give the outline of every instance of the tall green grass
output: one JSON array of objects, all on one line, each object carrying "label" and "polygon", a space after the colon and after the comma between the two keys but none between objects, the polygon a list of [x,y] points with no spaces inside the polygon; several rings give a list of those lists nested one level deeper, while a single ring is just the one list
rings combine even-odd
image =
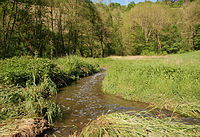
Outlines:
[{"label": "tall green grass", "polygon": [[48,59],[37,58],[27,57],[15,57],[10,59],[0,60],[0,67],[1,65],[0,74],[0,121],[4,121],[13,119],[17,118],[28,117],[43,117],[51,123],[62,116],[60,108],[57,104],[53,102],[53,99],[57,93],[59,87],[66,86],[72,82],[84,76],[90,75],[93,73],[100,71],[100,69],[98,65],[94,63],[91,63],[80,58],[80,57],[73,56],[52,61]]},{"label": "tall green grass", "polygon": [[126,60],[120,60],[102,59],[98,60],[102,66],[106,66],[109,67],[107,74],[103,82],[103,92],[110,94],[114,94],[122,97],[126,99],[131,100],[146,102],[158,107],[176,111],[177,112],[185,115],[192,116],[200,118],[200,51],[195,52],[177,55],[168,56],[165,58],[159,59],[137,60],[128,61]]},{"label": "tall green grass", "polygon": [[58,66],[61,71],[64,72],[65,75],[73,80],[79,79],[81,77],[88,76],[92,74],[100,71],[100,69],[99,65],[95,62],[91,60],[86,59],[78,57],[79,56],[68,56],[64,58],[60,58],[56,60],[55,61],[55,62]]}]

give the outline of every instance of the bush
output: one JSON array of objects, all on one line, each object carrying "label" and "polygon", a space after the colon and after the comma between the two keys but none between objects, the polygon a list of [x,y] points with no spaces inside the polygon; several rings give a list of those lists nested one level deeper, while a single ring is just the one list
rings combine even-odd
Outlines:
[{"label": "bush", "polygon": [[0,83],[8,84],[12,84],[21,86],[25,87],[27,84],[31,84],[31,85],[35,84],[37,85],[44,81],[45,76],[50,78],[55,77],[58,72],[58,70],[53,62],[48,59],[37,58],[27,57],[14,57],[14,58],[2,60],[0,62],[1,67],[0,74]]},{"label": "bush", "polygon": [[95,63],[94,62],[85,60],[77,56],[68,56],[64,58],[57,59],[55,62],[63,73],[69,77],[73,80],[79,79],[81,77],[87,76],[100,71],[99,65],[98,65]]}]

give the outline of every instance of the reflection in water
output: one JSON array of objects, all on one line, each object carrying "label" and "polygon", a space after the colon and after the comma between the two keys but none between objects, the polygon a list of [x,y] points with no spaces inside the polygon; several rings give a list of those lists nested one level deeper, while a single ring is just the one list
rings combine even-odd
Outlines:
[{"label": "reflection in water", "polygon": [[[109,113],[116,112],[124,112],[130,114],[134,114],[139,111],[147,111],[148,105],[144,103],[138,102],[128,101],[120,98],[113,95],[106,95],[101,92],[101,84],[103,79],[106,74],[106,70],[96,74],[92,76],[84,78],[77,82],[65,88],[57,95],[56,102],[60,105],[63,112],[63,116],[62,120],[55,123],[55,127],[56,132],[54,134],[57,136],[67,136],[75,132],[75,131],[79,131],[98,116]],[[200,119],[194,119],[187,117],[179,117],[177,121],[189,124],[200,124]],[[157,110],[153,110],[153,111],[150,115],[145,113],[143,116],[153,116],[157,117],[157,114],[163,114],[168,117],[171,117],[172,112],[165,110]],[[132,112],[126,112],[131,111]]]},{"label": "reflection in water", "polygon": [[147,106],[148,105],[142,103],[123,100],[123,99],[110,95],[103,94],[101,91],[101,84],[104,77],[106,73],[105,71],[100,72],[102,73],[98,73],[92,76],[88,77],[82,79],[76,83],[63,89],[62,88],[62,92],[58,93],[56,100],[57,103],[61,105],[62,110],[64,114],[63,115],[62,121],[58,121],[55,125],[57,129],[55,134],[58,136],[66,136],[75,131],[80,131],[86,124],[92,120],[94,120],[97,116],[111,112],[120,111],[125,111],[132,110],[139,111],[146,108]]}]

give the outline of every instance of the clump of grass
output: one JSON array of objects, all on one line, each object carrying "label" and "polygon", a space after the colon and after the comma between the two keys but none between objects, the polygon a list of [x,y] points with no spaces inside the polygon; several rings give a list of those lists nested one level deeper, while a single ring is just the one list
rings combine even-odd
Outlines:
[{"label": "clump of grass", "polygon": [[56,76],[56,74],[60,71],[56,68],[56,64],[54,64],[51,60],[47,59],[38,58],[26,57],[14,57],[14,58],[2,60],[0,60],[0,67],[1,65],[0,74],[0,83],[7,84],[12,84],[21,86],[25,87],[28,83],[30,85],[35,84],[39,84],[44,81],[45,78],[47,77],[52,78]]},{"label": "clump of grass", "polygon": [[[200,70],[200,60],[195,60],[200,57],[200,52],[194,52],[194,55],[191,53],[180,55],[176,55],[167,57],[162,59],[142,60],[131,61],[121,60],[114,60],[106,59],[102,61],[102,58],[99,62],[103,65],[107,65],[109,68],[106,76],[103,82],[103,92],[111,94],[119,95],[126,99],[150,103],[150,104],[158,106],[158,107],[173,110],[176,108],[176,112],[186,115],[200,118]],[[185,60],[181,63],[176,63],[176,59],[181,60]],[[195,64],[190,60],[194,60],[197,62]],[[188,61],[186,57],[190,58]]]},{"label": "clump of grass", "polygon": [[57,91],[55,90],[50,92],[46,89],[40,85],[39,86],[35,86],[27,87],[26,89],[13,86],[1,86],[0,89],[0,112],[1,110],[0,117],[0,121],[10,120],[13,119],[25,117],[43,117],[49,121],[50,122],[56,121],[54,120],[60,118],[61,118],[61,112],[60,107],[51,100],[50,95],[45,95],[44,97],[44,92],[50,94],[51,92],[54,93]]},{"label": "clump of grass", "polygon": [[[89,136],[98,137],[115,137],[120,136],[120,137],[141,136],[147,136],[151,137],[156,136],[177,136],[175,137],[181,136],[179,137],[186,136],[198,136],[200,133],[200,126],[198,125],[186,125],[181,123],[173,122],[166,118],[167,119],[162,119],[150,117],[144,117],[140,116],[139,117],[140,113],[131,116],[127,114],[117,113],[113,113],[111,114],[102,116],[98,118],[87,126],[78,136],[81,137],[91,137]],[[73,135],[76,136],[78,135]]]},{"label": "clump of grass", "polygon": [[72,79],[75,80],[80,78],[81,77],[87,76],[100,71],[100,68],[98,64],[92,61],[88,61],[87,59],[84,59],[80,57],[76,56],[68,56],[64,58],[60,58],[55,61],[55,62],[62,71],[68,76]]}]

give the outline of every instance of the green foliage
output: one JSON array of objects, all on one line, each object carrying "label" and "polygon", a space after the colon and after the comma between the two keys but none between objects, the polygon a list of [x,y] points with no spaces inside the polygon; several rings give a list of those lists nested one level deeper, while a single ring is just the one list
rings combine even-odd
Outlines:
[{"label": "green foliage", "polygon": [[38,85],[39,83],[43,82],[45,78],[50,78],[55,77],[56,73],[59,73],[56,71],[58,71],[55,64],[51,61],[48,59],[37,58],[27,57],[14,57],[14,58],[2,60],[0,60],[1,69],[0,72],[0,83],[12,84],[16,85],[25,86],[28,84],[34,84]]},{"label": "green foliage", "polygon": [[108,60],[101,64],[108,65],[109,69],[105,78],[103,82],[103,92],[111,94],[119,95],[126,99],[133,100],[150,103],[160,107],[172,110],[177,107],[179,108],[176,111],[182,114],[197,117],[199,117],[200,107],[200,96],[199,92],[200,82],[200,71],[199,52],[194,52],[190,53],[176,56],[171,56],[161,59],[140,60],[132,61],[120,60],[112,61]]},{"label": "green foliage", "polygon": [[109,6],[111,9],[112,10],[116,8],[120,8],[122,6],[118,3],[110,3]]},{"label": "green foliage", "polygon": [[[70,0],[66,1],[50,0],[52,1],[34,0],[17,0],[13,2],[9,1],[1,1],[0,8],[0,58],[6,58],[16,56],[33,56],[35,52],[38,52],[38,57],[52,58],[53,57],[62,57],[66,55],[78,55],[86,57],[103,57],[111,55],[131,55],[148,54],[176,53],[180,51],[198,50],[198,28],[196,31],[197,33],[193,36],[195,26],[199,25],[199,0],[188,2],[183,0],[160,2],[147,2],[135,4],[133,1],[126,6],[111,2],[109,6],[102,3],[95,4],[91,1],[87,0],[76,0],[78,1]],[[134,13],[132,11],[137,10],[139,10]],[[182,8],[184,4],[184,10]]]},{"label": "green foliage", "polygon": [[100,69],[98,65],[99,64],[95,64],[97,63],[87,61],[87,59],[84,60],[84,59],[77,56],[68,56],[64,58],[60,58],[55,61],[55,62],[63,73],[69,77],[73,80],[79,79],[79,77],[82,77],[87,76],[100,71]]},{"label": "green foliage", "polygon": [[182,6],[184,4],[185,0],[174,0],[176,1],[172,1],[172,4],[171,2],[170,7],[174,8],[178,8]]},{"label": "green foliage", "polygon": [[127,8],[129,11],[132,7],[133,9],[135,5],[136,5],[134,1],[133,1],[129,3]]},{"label": "green foliage", "polygon": [[16,57],[9,59],[0,60],[1,69],[0,72],[0,119],[4,121],[6,120],[24,117],[43,117],[52,123],[57,119],[62,117],[61,108],[55,103],[53,102],[53,98],[57,93],[57,87],[65,86],[76,80],[80,77],[90,75],[96,72],[100,71],[99,66],[91,61],[75,56],[68,57],[64,58],[53,61],[46,59],[26,57]]},{"label": "green foliage", "polygon": [[162,45],[163,45],[161,50],[162,50],[163,53],[164,51],[168,53],[168,54],[172,54],[177,53],[181,49],[183,44],[182,42],[181,35],[179,31],[177,26],[171,26],[164,28],[163,32],[164,31],[165,32],[161,39],[162,43]]},{"label": "green foliage", "polygon": [[[52,84],[47,86],[52,90],[45,88],[41,85],[37,86],[32,86],[25,88],[27,89],[12,86],[2,85],[1,84],[0,91],[0,102],[2,105],[0,106],[1,114],[0,112],[0,117],[3,121],[12,119],[17,118],[21,118],[25,116],[28,117],[42,117],[46,118],[50,122],[52,122],[59,118],[61,118],[61,111],[59,106],[52,102],[50,97],[50,93],[53,92],[54,96],[57,91],[55,87],[54,89],[51,88]],[[46,93],[45,95],[43,94]]]},{"label": "green foliage", "polygon": [[194,40],[194,49],[196,50],[200,50],[200,25],[197,25],[196,30],[196,32]]}]

